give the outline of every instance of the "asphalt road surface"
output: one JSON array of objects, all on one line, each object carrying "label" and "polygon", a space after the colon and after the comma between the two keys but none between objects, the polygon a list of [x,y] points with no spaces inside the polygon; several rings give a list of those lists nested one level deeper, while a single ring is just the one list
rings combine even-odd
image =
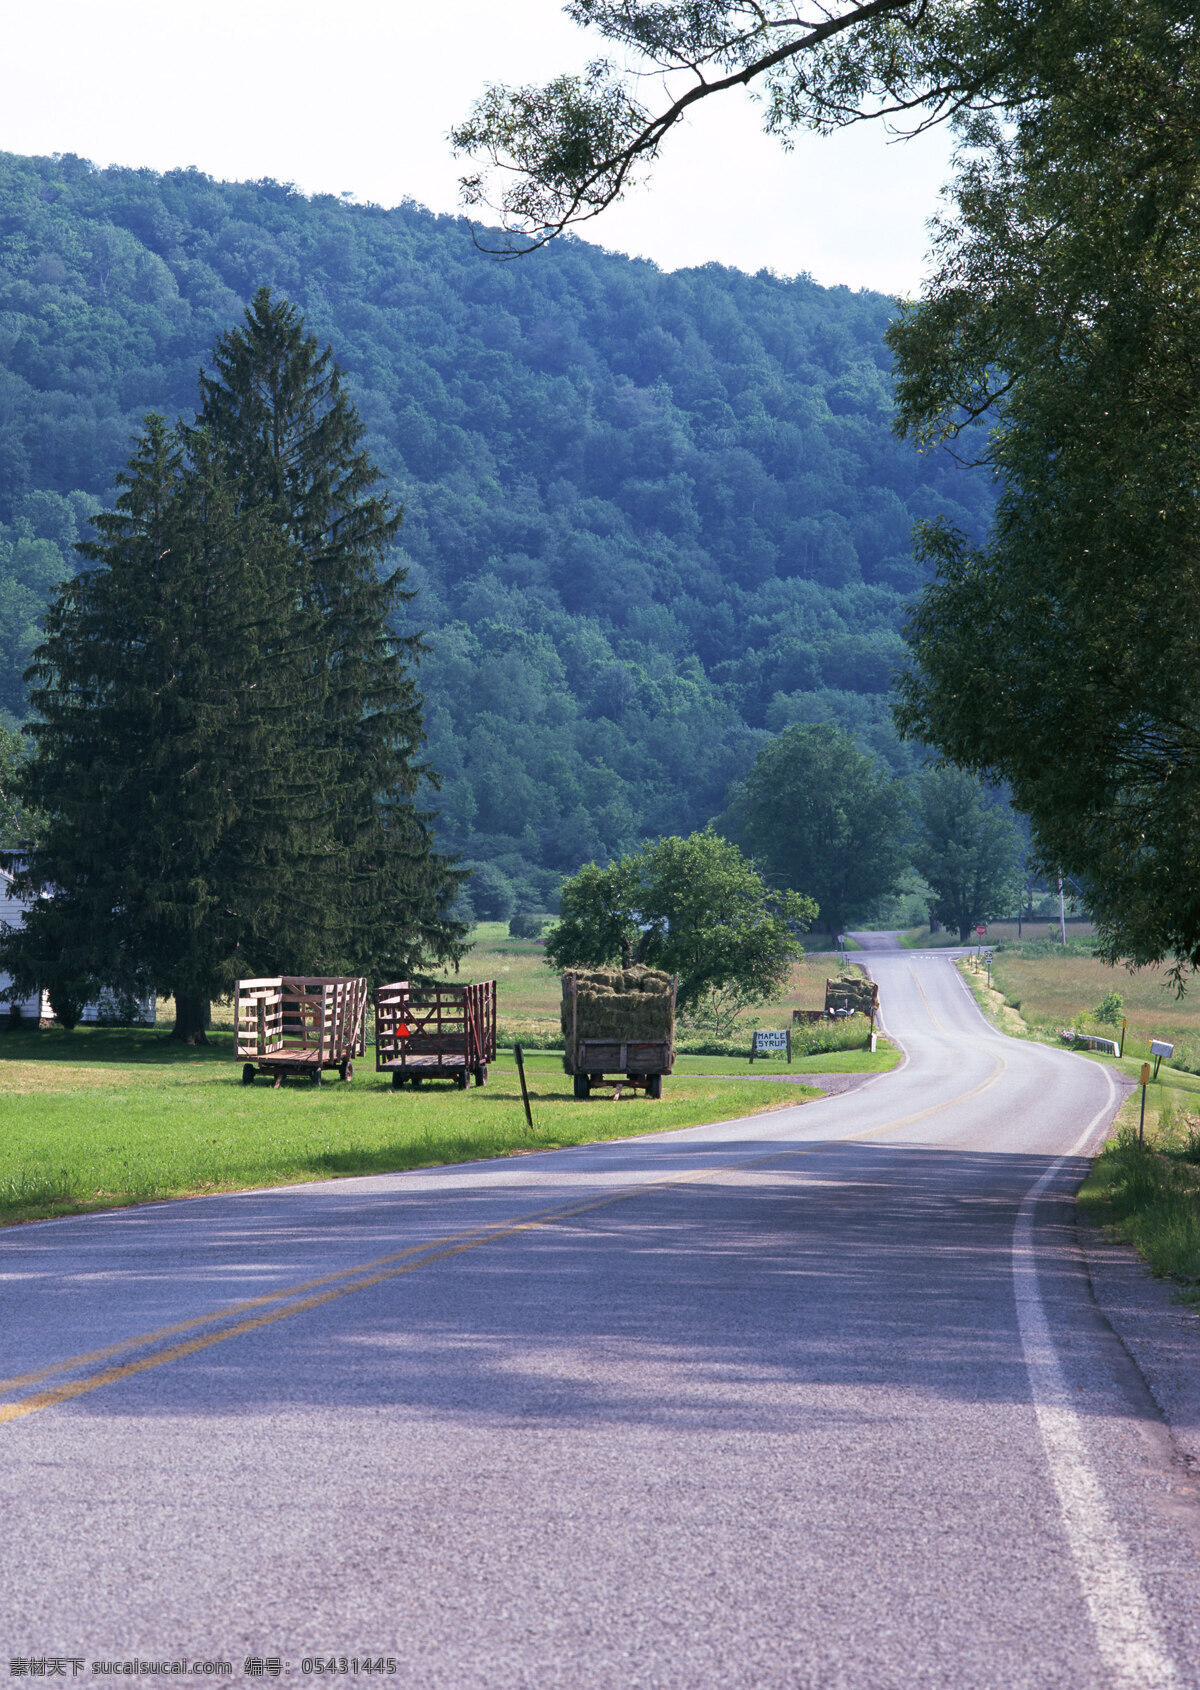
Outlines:
[{"label": "asphalt road surface", "polygon": [[1105,1071],[1073,1055],[1003,1039],[986,1026],[944,956],[872,953],[887,1025],[908,1051],[905,1066],[844,1096],[712,1127],[503,1161],[178,1203],[13,1229],[0,1237],[4,1383],[0,1398],[0,1675],[32,1658],[93,1680],[93,1662],[233,1662],[233,1679],[331,1677],[426,1687],[614,1687],[1011,1690],[1165,1690],[1200,1684],[1200,1501],[1132,1364],[1090,1299],[1066,1200],[1117,1101]]}]

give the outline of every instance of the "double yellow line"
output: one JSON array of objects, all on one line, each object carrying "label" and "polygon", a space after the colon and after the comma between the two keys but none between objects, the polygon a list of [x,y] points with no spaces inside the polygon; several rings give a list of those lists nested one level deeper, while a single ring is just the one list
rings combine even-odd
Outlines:
[{"label": "double yellow line", "polygon": [[[258,1296],[0,1381],[0,1396],[11,1396],[65,1374],[80,1374],[0,1405],[0,1424],[14,1421],[331,1302],[455,1256],[637,1196],[714,1179],[725,1174],[878,1138],[965,1103],[994,1085],[1008,1065],[998,1054],[992,1071],[981,1083],[953,1098],[864,1133],[776,1151],[629,1186],[533,1216],[453,1234],[382,1256],[363,1264]],[[121,1362],[115,1359],[140,1349],[150,1352]]]}]

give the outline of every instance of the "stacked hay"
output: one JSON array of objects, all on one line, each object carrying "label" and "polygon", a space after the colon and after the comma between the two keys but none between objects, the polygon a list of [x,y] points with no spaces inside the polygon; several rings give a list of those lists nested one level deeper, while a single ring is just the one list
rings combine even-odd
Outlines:
[{"label": "stacked hay", "polygon": [[674,1041],[674,993],[671,975],[639,965],[625,969],[578,970],[563,976],[561,1023],[567,1045],[564,1066],[571,1073],[571,1033],[582,1039],[608,1039],[624,1041]]},{"label": "stacked hay", "polygon": [[826,1013],[835,1010],[850,1009],[869,1015],[878,1002],[878,989],[875,983],[856,973],[826,981]]}]

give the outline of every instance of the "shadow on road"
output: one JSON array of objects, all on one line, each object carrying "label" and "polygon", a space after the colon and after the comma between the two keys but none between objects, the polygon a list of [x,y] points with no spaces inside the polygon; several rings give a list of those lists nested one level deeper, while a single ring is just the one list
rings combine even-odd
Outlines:
[{"label": "shadow on road", "polygon": [[[1016,1335],[1011,1256],[1014,1211],[1053,1159],[858,1144],[822,1147],[813,1155],[761,1140],[728,1146],[740,1165],[717,1179],[650,1190],[478,1247],[236,1338],[120,1386],[121,1414],[235,1414],[285,1403],[373,1407],[464,1422],[661,1423],[770,1433],[822,1415],[845,1417],[844,1385],[854,1385],[854,1415],[889,1414],[897,1386],[909,1400],[1028,1401],[1028,1385]],[[210,1309],[450,1233],[532,1212],[529,1188],[446,1190],[325,1193],[309,1206],[293,1192],[216,1202],[171,1276],[184,1306]],[[1071,1243],[1071,1207],[1059,1197],[1040,1210],[1039,1268],[1050,1319],[1069,1304],[1067,1346],[1086,1342],[1093,1314]],[[91,1237],[94,1272],[136,1284],[149,1305],[163,1285],[147,1264],[163,1260],[162,1215],[134,1211],[109,1219]],[[711,1143],[663,1150],[662,1176],[712,1161],[721,1148]],[[610,1146],[603,1177],[646,1172],[646,1153]],[[536,1192],[546,1210],[589,1198],[579,1185]],[[74,1402],[71,1414],[104,1414],[115,1407],[108,1389]],[[1084,1177],[1088,1162],[1068,1161],[1056,1190],[1065,1194]]]}]

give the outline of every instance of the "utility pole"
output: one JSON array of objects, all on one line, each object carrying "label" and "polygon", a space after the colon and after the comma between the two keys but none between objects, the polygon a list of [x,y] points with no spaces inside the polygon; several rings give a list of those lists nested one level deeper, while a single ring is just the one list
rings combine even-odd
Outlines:
[{"label": "utility pole", "polygon": [[1060,927],[1061,941],[1064,946],[1066,942],[1065,923],[1065,904],[1063,880],[1061,874],[1058,879],[1058,886],[1060,901]]}]

